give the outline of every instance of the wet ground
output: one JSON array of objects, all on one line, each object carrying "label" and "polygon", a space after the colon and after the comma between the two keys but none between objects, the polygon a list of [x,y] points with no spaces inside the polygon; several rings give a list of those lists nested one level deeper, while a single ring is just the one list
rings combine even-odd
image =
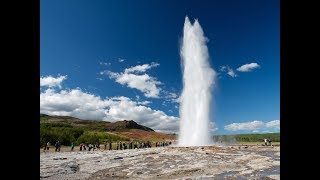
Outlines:
[{"label": "wet ground", "polygon": [[56,179],[219,179],[239,180],[246,179],[280,179],[280,146],[208,146],[204,147],[168,147],[141,149],[112,151],[97,151],[49,153],[40,153],[40,179],[45,179],[49,180]]}]

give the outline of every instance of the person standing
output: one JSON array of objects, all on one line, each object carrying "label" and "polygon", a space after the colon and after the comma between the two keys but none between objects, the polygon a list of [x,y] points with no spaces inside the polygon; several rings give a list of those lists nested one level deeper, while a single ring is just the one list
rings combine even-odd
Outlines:
[{"label": "person standing", "polygon": [[58,140],[55,144],[55,151],[56,153],[59,149],[59,142]]},{"label": "person standing", "polygon": [[97,150],[100,150],[100,144],[101,143],[97,142],[96,143]]},{"label": "person standing", "polygon": [[47,147],[47,143],[45,141],[44,145],[43,152],[46,152]]},{"label": "person standing", "polygon": [[47,143],[47,151],[49,151],[49,149],[50,145],[51,145],[49,141]]},{"label": "person standing", "polygon": [[75,150],[74,149],[74,144],[75,143],[71,142],[71,151]]},{"label": "person standing", "polygon": [[60,152],[60,141],[57,141],[55,147],[56,147],[56,151]]},{"label": "person standing", "polygon": [[112,141],[110,139],[109,144],[109,150],[112,150]]},{"label": "person standing", "polygon": [[108,149],[107,148],[107,143],[108,142],[104,141],[104,150]]},{"label": "person standing", "polygon": [[265,145],[266,147],[267,145],[267,139],[264,139]]}]

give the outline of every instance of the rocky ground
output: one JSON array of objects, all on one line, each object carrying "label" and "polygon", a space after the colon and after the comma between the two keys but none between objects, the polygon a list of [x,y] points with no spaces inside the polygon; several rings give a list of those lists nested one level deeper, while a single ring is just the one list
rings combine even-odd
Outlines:
[{"label": "rocky ground", "polygon": [[96,151],[48,153],[40,153],[40,179],[52,180],[55,179],[70,179],[74,180],[91,179],[219,179],[227,179],[231,180],[236,179],[280,179],[280,146],[208,146],[204,147],[168,147],[141,149],[112,151]]}]

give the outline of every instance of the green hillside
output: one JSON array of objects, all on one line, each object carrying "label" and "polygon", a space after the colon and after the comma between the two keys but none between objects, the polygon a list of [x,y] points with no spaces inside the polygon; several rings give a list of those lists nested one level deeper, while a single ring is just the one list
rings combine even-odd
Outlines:
[{"label": "green hillside", "polygon": [[110,122],[94,120],[84,120],[68,116],[51,116],[43,114],[40,114],[40,145],[43,145],[44,143],[49,141],[51,144],[55,144],[59,140],[62,145],[70,145],[73,141],[77,146],[81,143],[93,143],[98,142],[102,143],[105,141],[110,141],[114,142],[119,141],[129,141],[130,139],[147,141],[153,139],[159,139],[163,140],[172,138],[162,133],[156,132],[152,129],[148,127],[138,124],[132,120],[126,120],[114,122]]},{"label": "green hillside", "polygon": [[270,139],[274,142],[280,142],[280,133],[268,133],[264,134],[246,134],[228,135],[217,135],[213,136],[214,141],[219,142],[256,142],[264,142],[264,139]]},{"label": "green hillside", "polygon": [[52,144],[59,140],[62,145],[70,145],[71,142],[73,142],[77,145],[81,143],[93,143],[98,142],[102,143],[105,141],[127,141],[130,139],[127,137],[121,136],[114,134],[108,133],[108,131],[128,131],[131,129],[137,129],[145,131],[155,131],[150,128],[140,125],[133,121],[129,121],[125,120],[111,123],[111,122],[91,120],[83,120],[76,118],[68,116],[51,116],[40,114],[40,145],[43,145],[44,143],[49,141]]}]

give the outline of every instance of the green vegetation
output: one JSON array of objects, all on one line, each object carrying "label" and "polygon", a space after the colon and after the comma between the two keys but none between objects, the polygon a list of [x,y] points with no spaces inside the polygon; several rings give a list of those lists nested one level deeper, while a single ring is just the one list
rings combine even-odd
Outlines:
[{"label": "green vegetation", "polygon": [[46,121],[50,118],[48,116],[40,116],[40,121]]},{"label": "green vegetation", "polygon": [[76,141],[84,132],[85,131],[81,128],[73,128],[71,125],[63,123],[54,123],[50,124],[45,123],[41,124],[40,125],[40,144],[43,145],[44,143],[49,141],[52,144],[59,140],[60,141],[62,145],[70,145],[71,142],[76,142]]},{"label": "green vegetation", "polygon": [[98,142],[102,143],[105,141],[127,141],[132,137],[127,137],[123,135],[119,135],[112,133],[108,133],[105,131],[122,132],[127,132],[132,129],[136,129],[151,132],[153,132],[153,130],[147,127],[140,125],[135,122],[131,120],[127,120],[114,122],[110,122],[94,120],[83,120],[76,118],[68,116],[51,116],[44,114],[40,114],[40,146],[49,141],[53,146],[58,140],[62,143],[60,144],[69,146],[73,141],[77,146],[81,143],[94,143]]},{"label": "green vegetation", "polygon": [[221,141],[224,142],[264,142],[264,139],[271,139],[273,143],[274,142],[280,142],[280,133],[268,133],[264,134],[247,134],[229,135],[217,135],[213,136],[214,141],[221,142]]},{"label": "green vegetation", "polygon": [[99,142],[101,143],[106,140],[119,141],[125,141],[130,139],[126,138],[125,138],[114,135],[109,134],[105,132],[93,131],[88,130],[87,128],[79,127],[73,127],[70,123],[62,122],[55,122],[51,123],[41,123],[40,126],[40,145],[42,145],[47,142],[49,141],[52,145],[54,145],[56,141],[60,141],[62,145],[66,145],[69,146],[73,141],[77,146],[81,143],[92,143]]},{"label": "green vegetation", "polygon": [[103,143],[105,141],[129,141],[129,138],[126,138],[110,134],[109,134],[105,132],[89,131],[85,131],[77,140],[77,144],[84,143],[93,143],[98,142]]},{"label": "green vegetation", "polygon": [[62,127],[66,128],[70,128],[72,127],[70,123],[62,122],[55,122],[53,123],[44,123],[40,124],[40,126],[46,128],[59,127],[64,128]]}]

